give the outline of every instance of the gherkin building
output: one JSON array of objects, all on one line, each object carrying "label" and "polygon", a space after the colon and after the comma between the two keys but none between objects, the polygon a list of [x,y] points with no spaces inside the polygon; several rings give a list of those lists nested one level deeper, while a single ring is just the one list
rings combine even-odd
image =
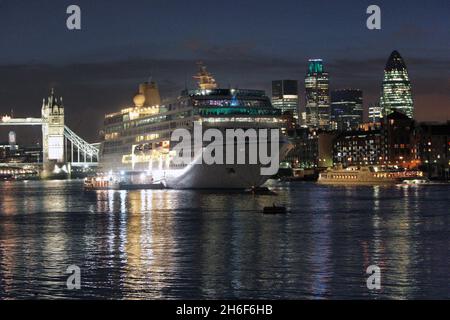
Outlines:
[{"label": "gherkin building", "polygon": [[384,77],[382,85],[382,92],[380,100],[380,106],[382,107],[384,115],[386,116],[395,111],[401,112],[411,118],[414,118],[414,107],[411,90],[411,86],[405,62],[398,51],[393,51],[388,60],[384,72]]}]

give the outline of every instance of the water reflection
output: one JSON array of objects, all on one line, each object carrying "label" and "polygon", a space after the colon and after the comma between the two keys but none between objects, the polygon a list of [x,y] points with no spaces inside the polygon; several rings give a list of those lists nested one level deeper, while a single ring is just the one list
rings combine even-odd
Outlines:
[{"label": "water reflection", "polygon": [[[0,298],[54,297],[91,298],[289,298],[412,298],[429,297],[448,298],[449,226],[448,205],[450,199],[448,187],[431,188],[363,187],[325,187],[310,183],[275,184],[271,187],[279,194],[275,197],[266,195],[256,196],[242,193],[156,190],[82,192],[80,182],[58,182],[0,183]],[[66,269],[71,264],[80,265],[82,272],[82,291],[68,291],[65,287]],[[382,290],[373,293],[366,288],[366,268],[374,263],[382,269]],[[286,216],[266,216],[261,214],[261,208],[275,202],[287,205],[291,213]]]}]

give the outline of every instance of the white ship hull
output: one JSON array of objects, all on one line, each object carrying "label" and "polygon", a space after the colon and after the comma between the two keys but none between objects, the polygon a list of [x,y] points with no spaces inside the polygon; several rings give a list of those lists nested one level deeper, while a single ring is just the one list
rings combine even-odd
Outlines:
[{"label": "white ship hull", "polygon": [[270,176],[261,175],[261,165],[215,165],[195,164],[187,166],[185,170],[168,170],[163,173],[164,177],[162,180],[166,187],[174,189],[246,189],[260,186],[266,182]]},{"label": "white ship hull", "polygon": [[[155,181],[161,181],[167,188],[176,189],[246,189],[259,187],[265,183],[271,176],[262,174],[261,169],[267,167],[260,164],[215,164],[209,165],[201,163],[196,165],[194,160],[194,163],[189,165],[182,169],[170,170],[159,170],[153,172]],[[279,161],[283,160],[292,147],[292,145],[286,141],[280,142]]]},{"label": "white ship hull", "polygon": [[[246,189],[262,186],[272,175],[265,175],[263,169],[270,165],[254,164],[215,164],[209,165],[195,159],[191,163],[181,168],[163,168],[166,166],[159,163],[154,163],[150,166],[144,163],[132,165],[116,165],[105,163],[102,166],[105,172],[117,173],[120,172],[145,172],[152,176],[154,183],[162,183],[165,187],[173,189]],[[281,139],[279,146],[279,161],[283,160],[293,146],[285,139]],[[245,148],[246,156],[248,157],[249,148]],[[279,163],[272,163],[271,165],[277,168]]]}]

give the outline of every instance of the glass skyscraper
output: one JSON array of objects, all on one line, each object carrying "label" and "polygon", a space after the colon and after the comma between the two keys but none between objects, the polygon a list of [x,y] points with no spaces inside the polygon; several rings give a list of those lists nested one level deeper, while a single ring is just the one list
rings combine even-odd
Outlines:
[{"label": "glass skyscraper", "polygon": [[298,121],[299,115],[298,109],[299,105],[298,86],[298,80],[277,80],[272,82],[272,103],[275,108],[281,109],[283,114],[287,111],[291,112],[295,120]]},{"label": "glass skyscraper", "polygon": [[330,104],[329,81],[329,73],[324,71],[323,63],[322,59],[310,59],[309,61],[307,74],[305,78],[306,104],[305,108],[306,110],[306,126],[311,128],[328,129],[330,128]]},{"label": "glass skyscraper", "polygon": [[411,90],[411,84],[408,75],[406,65],[403,59],[397,51],[393,51],[388,60],[384,72],[384,77],[382,85],[382,92],[380,100],[380,105],[383,109],[384,117],[395,111],[395,110],[404,114],[410,118],[414,118],[414,108]]},{"label": "glass skyscraper", "polygon": [[345,89],[343,90],[334,90],[331,94],[331,116],[330,121],[331,125],[331,129],[343,131],[355,129],[358,129],[359,125],[363,123],[363,95],[361,90],[357,89]]}]

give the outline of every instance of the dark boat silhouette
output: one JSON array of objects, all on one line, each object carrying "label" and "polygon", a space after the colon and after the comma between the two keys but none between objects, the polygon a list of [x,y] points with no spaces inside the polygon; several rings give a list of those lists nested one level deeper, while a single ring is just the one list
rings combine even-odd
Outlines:
[{"label": "dark boat silhouette", "polygon": [[287,211],[286,207],[282,206],[276,206],[274,203],[273,206],[264,207],[264,209],[263,213],[266,214],[286,214],[287,212]]}]

